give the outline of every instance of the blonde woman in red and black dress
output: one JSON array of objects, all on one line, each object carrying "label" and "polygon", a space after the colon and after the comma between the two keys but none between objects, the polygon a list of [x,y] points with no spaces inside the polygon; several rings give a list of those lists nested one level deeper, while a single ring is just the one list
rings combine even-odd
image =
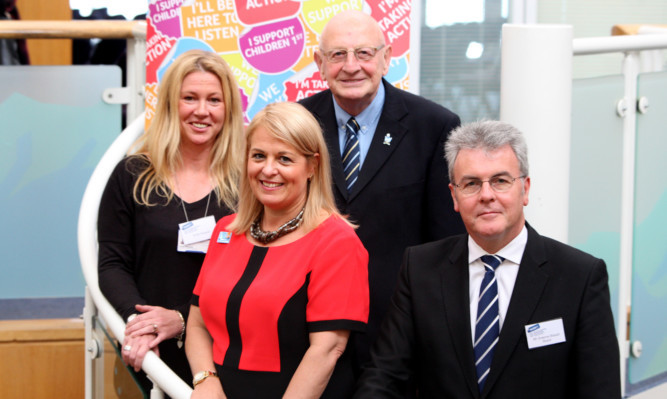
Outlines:
[{"label": "blonde woman in red and black dress", "polygon": [[196,284],[187,328],[186,351],[194,377],[194,398],[261,398],[320,397],[341,398],[350,396],[355,383],[349,353],[345,351],[350,331],[364,331],[368,316],[368,254],[346,219],[337,212],[332,195],[328,152],[318,123],[303,106],[293,103],[274,103],[257,114],[248,128],[246,139],[246,173],[242,176],[238,214],[223,218],[216,226],[199,279]]}]

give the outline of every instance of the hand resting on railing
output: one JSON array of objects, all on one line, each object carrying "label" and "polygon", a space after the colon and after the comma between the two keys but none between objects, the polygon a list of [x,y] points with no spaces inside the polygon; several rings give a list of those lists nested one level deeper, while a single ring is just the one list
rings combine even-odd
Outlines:
[{"label": "hand resting on railing", "polygon": [[144,358],[149,351],[152,350],[159,356],[159,350],[156,344],[152,349],[150,343],[157,337],[153,334],[144,334],[146,335],[126,336],[123,343],[122,356],[124,362],[128,365],[134,368],[135,372],[140,371]]},{"label": "hand resting on railing", "polygon": [[[143,305],[136,305],[136,310],[141,313],[127,322],[125,332],[125,336],[123,348],[123,360],[137,371],[141,368],[144,357],[149,350],[154,350],[159,356],[158,344],[163,341],[169,339],[182,337],[184,327],[183,320],[177,311],[157,306]],[[129,346],[131,350],[124,350]]]}]

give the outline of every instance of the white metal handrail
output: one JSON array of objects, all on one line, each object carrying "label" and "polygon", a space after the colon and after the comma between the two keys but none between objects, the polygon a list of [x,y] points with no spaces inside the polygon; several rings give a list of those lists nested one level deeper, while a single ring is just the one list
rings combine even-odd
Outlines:
[{"label": "white metal handrail", "polygon": [[587,55],[620,52],[637,51],[661,49],[667,48],[667,34],[649,34],[647,35],[617,36],[607,37],[577,38],[573,40],[573,55]]},{"label": "white metal handrail", "polygon": [[[125,323],[101,292],[98,285],[98,276],[97,267],[98,261],[97,228],[98,209],[103,191],[110,175],[117,164],[125,155],[132,144],[143,132],[145,117],[143,113],[122,132],[105,153],[95,169],[85,190],[80,209],[78,224],[78,247],[83,272],[87,287],[85,319],[86,329],[86,348],[101,347],[98,343],[90,342],[94,339],[90,333],[92,322],[92,317],[95,313],[94,308],[98,311],[110,332],[122,343],[124,335]],[[184,382],[151,351],[145,357],[142,368],[154,382],[172,397],[178,399],[189,398],[192,392],[191,388]],[[86,365],[86,398],[93,398],[92,379],[92,359],[87,356]],[[93,303],[89,303],[90,298]]]}]

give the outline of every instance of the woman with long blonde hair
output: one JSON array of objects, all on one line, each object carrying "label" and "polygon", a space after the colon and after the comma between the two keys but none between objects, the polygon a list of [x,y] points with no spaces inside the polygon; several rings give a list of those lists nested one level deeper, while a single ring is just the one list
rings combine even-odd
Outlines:
[{"label": "woman with long blonde hair", "polygon": [[[122,351],[123,360],[139,372],[146,352],[153,349],[187,383],[192,378],[182,346],[192,290],[197,279],[212,230],[218,220],[236,209],[243,148],[243,116],[239,90],[229,66],[218,54],[194,49],[180,55],[168,68],[159,86],[155,114],[145,134],[135,143],[133,153],[119,163],[109,180],[100,205],[98,228],[99,252],[99,284],[103,293],[127,323]],[[143,377],[143,389],[150,389],[150,383]]]}]

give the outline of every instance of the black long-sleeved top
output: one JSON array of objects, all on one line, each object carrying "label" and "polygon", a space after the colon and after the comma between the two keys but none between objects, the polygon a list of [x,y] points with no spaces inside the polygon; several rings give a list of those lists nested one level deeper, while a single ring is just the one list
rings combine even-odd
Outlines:
[{"label": "black long-sleeved top", "polygon": [[[205,254],[177,252],[178,224],[186,221],[181,199],[176,196],[165,206],[166,200],[152,192],[150,199],[154,206],[138,205],[133,198],[133,188],[138,174],[146,165],[146,161],[137,157],[128,157],[119,163],[110,177],[101,200],[98,222],[99,260],[98,265],[100,289],[124,320],[134,313],[136,304],[159,306],[180,311],[187,321],[189,310],[189,303]],[[160,356],[185,382],[190,383],[192,377],[183,348],[178,348],[175,339],[169,339],[159,344]],[[188,219],[193,220],[204,216],[209,196],[192,203],[184,203]],[[214,215],[216,221],[232,212],[218,203],[217,196],[212,191],[207,215]]]}]

